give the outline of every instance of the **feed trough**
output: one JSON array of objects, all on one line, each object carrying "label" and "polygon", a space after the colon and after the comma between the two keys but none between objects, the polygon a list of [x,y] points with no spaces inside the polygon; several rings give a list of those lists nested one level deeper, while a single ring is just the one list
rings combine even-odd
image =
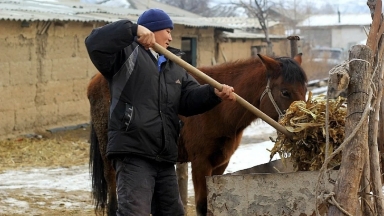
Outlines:
[{"label": "feed trough", "polygon": [[[214,176],[206,177],[208,192],[208,215],[221,216],[242,216],[251,215],[274,216],[280,215],[299,216],[315,215],[315,190],[319,172],[317,171],[309,171],[289,172],[295,169],[290,162],[285,168],[280,159],[269,163],[260,165],[233,173],[219,176]],[[337,170],[331,170],[328,177],[329,181],[325,185],[327,191],[332,191],[334,186],[333,183],[337,176]],[[319,211],[324,214],[325,209],[320,206]],[[276,170],[273,168],[280,168],[280,173]]]}]

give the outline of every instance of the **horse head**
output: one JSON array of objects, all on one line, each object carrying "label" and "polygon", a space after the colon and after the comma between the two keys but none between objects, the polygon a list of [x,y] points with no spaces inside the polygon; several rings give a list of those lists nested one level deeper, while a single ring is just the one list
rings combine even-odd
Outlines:
[{"label": "horse head", "polygon": [[301,54],[296,55],[293,59],[288,57],[273,58],[263,55],[257,54],[266,68],[267,78],[267,84],[260,98],[260,110],[276,120],[282,117],[286,109],[288,109],[292,102],[305,99],[307,88],[306,86],[307,82],[307,77],[301,66]]}]

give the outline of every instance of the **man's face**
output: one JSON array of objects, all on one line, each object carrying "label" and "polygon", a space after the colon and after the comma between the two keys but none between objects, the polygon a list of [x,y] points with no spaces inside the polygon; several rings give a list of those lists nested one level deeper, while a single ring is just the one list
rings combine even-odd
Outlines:
[{"label": "man's face", "polygon": [[172,40],[171,32],[172,30],[168,28],[169,29],[165,29],[157,31],[154,32],[156,43],[157,43],[161,46],[165,48],[167,48]]}]

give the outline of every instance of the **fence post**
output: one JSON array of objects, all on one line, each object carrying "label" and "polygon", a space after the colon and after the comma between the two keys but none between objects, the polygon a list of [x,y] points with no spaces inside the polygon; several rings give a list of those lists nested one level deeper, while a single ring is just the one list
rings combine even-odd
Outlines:
[{"label": "fence post", "polygon": [[298,48],[297,41],[301,40],[300,39],[300,37],[298,36],[288,36],[287,39],[290,40],[291,56],[292,58],[298,54]]}]

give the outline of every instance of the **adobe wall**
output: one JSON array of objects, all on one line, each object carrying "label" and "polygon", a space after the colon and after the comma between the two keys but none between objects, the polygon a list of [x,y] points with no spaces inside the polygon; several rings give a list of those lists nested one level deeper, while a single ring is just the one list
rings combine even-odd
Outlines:
[{"label": "adobe wall", "polygon": [[[240,59],[249,58],[251,57],[251,46],[266,46],[265,40],[257,39],[227,39],[227,42],[221,42],[219,46],[222,51],[223,52],[219,51],[218,57],[216,61],[217,63],[221,63],[225,62],[225,57],[229,61]],[[273,52],[278,56],[290,56],[290,45],[289,40],[285,39],[278,40],[272,40],[273,48]],[[260,53],[265,55],[267,53]]]},{"label": "adobe wall", "polygon": [[88,57],[84,44],[85,38],[95,26],[77,22],[60,23],[48,22],[30,22],[28,27],[21,27],[21,21],[7,21],[1,20],[0,25],[0,45],[1,49],[0,56],[0,120],[0,137],[10,137],[20,134],[31,133],[37,128],[45,128],[72,125],[89,121],[89,107],[86,95],[86,86],[92,76],[97,72]]},{"label": "adobe wall", "polygon": [[[106,24],[104,23],[58,22],[29,22],[29,27],[22,27],[22,21],[7,21],[1,20],[0,25],[0,102],[0,138],[13,137],[20,134],[32,133],[37,129],[45,129],[80,124],[89,122],[89,106],[86,94],[86,90],[89,80],[97,71],[89,59],[84,43],[85,37],[95,28]],[[213,55],[214,48],[213,28],[202,29],[188,28],[178,25],[172,33],[173,39],[172,46],[181,48],[181,37],[198,37],[198,42],[198,65],[211,64],[210,60]]]},{"label": "adobe wall", "polygon": [[181,38],[186,37],[197,38],[197,67],[205,65],[211,65],[211,61],[215,54],[215,47],[214,28],[196,28],[188,27],[180,25],[176,25],[174,31],[173,29],[172,34],[173,40],[171,46],[181,49]]}]

